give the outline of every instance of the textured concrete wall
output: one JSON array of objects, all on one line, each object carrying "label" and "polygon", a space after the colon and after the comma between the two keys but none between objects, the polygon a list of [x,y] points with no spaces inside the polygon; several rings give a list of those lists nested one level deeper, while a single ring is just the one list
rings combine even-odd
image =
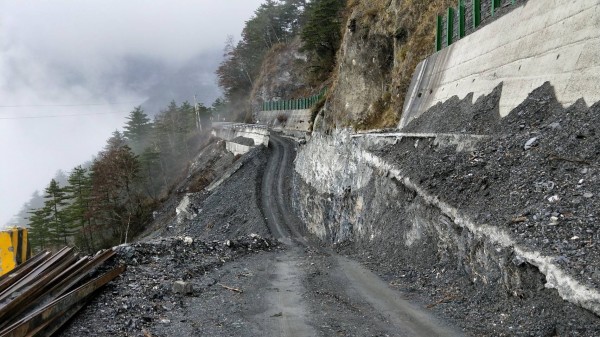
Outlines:
[{"label": "textured concrete wall", "polygon": [[244,145],[233,142],[227,141],[226,144],[226,149],[235,155],[240,155],[244,154],[248,152],[253,148],[252,146]]},{"label": "textured concrete wall", "polygon": [[[266,111],[259,112],[257,116],[258,123],[278,128],[301,131],[310,131],[311,109],[302,109],[300,110],[288,110]],[[285,121],[282,123],[278,121],[279,116],[284,116]]]},{"label": "textured concrete wall", "polygon": [[268,146],[269,140],[269,131],[265,127],[257,126],[251,126],[247,124],[238,124],[228,123],[226,124],[218,125],[213,125],[213,135],[221,138],[227,140],[231,140],[237,137],[242,137],[249,138],[253,139],[255,145],[263,145]]},{"label": "textured concrete wall", "polygon": [[402,118],[399,125],[400,129],[437,103],[443,102],[455,95],[462,99],[469,93],[474,93],[474,101],[482,95],[490,93],[499,83],[504,82],[500,106],[500,116],[505,116],[528,96],[531,91],[549,80],[556,89],[557,97],[562,104],[569,105],[583,97],[590,106],[600,99],[600,0],[561,1],[557,0],[529,0],[528,2],[479,30],[426,59],[416,69],[411,86],[407,94]]}]

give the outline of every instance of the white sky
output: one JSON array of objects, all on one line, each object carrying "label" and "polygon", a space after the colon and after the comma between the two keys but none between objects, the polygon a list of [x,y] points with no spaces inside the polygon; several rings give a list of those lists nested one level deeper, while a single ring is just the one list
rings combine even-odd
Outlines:
[{"label": "white sky", "polygon": [[[0,0],[0,227],[16,213],[36,189],[42,191],[58,169],[67,171],[88,160],[101,149],[112,132],[123,125],[128,112],[147,98],[122,82],[120,75],[124,70],[124,60],[141,57],[175,69],[204,51],[223,49],[227,35],[239,36],[244,24],[263,0],[76,0],[30,1]],[[74,114],[79,116],[44,118],[38,117]],[[94,103],[106,105],[90,106],[63,106]]]}]

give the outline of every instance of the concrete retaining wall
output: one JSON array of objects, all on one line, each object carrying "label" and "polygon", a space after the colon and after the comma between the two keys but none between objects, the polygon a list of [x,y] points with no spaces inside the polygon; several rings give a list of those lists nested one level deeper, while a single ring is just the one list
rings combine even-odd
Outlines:
[{"label": "concrete retaining wall", "polygon": [[[513,4],[513,0],[500,0],[499,7],[495,9],[495,13],[493,17],[491,13],[492,7],[492,0],[484,0],[480,2],[481,7],[480,18],[481,19],[480,26],[476,27],[475,28],[473,20],[474,12],[473,2],[476,0],[464,0],[465,16],[465,35],[468,35],[485,25],[489,22],[495,20],[509,12],[515,8],[515,5],[521,5],[528,0],[516,0]],[[459,41],[459,12],[457,7],[454,7],[453,41]],[[442,47],[447,47],[447,19],[448,21],[447,12],[442,17],[442,27],[443,25],[441,40],[442,38]]]},{"label": "concrete retaining wall", "polygon": [[454,96],[462,99],[469,93],[474,92],[474,101],[482,95],[488,94],[502,82],[503,90],[500,102],[500,115],[505,116],[528,96],[530,92],[548,80],[555,87],[557,96],[561,103],[568,105],[583,97],[589,105],[600,100],[600,2],[596,0],[561,1],[557,0],[530,0],[525,4],[479,30],[426,59],[417,67],[405,101],[404,111],[399,127],[403,127],[434,105],[445,101]]},{"label": "concrete retaining wall", "polygon": [[243,124],[228,123],[219,124],[213,125],[213,129],[212,133],[213,135],[228,141],[233,139],[237,137],[242,137],[249,138],[253,139],[255,145],[263,145],[268,146],[269,140],[269,130],[263,126]]},{"label": "concrete retaining wall", "polygon": [[[257,116],[258,123],[271,126],[271,127],[292,130],[308,132],[310,129],[311,109],[303,109],[299,110],[287,110],[265,111],[259,112]],[[285,120],[283,123],[279,122],[278,117],[283,115]]]},{"label": "concrete retaining wall", "polygon": [[226,141],[226,148],[227,150],[235,155],[241,155],[246,153],[250,151],[253,147],[251,146],[239,144],[234,142]]}]

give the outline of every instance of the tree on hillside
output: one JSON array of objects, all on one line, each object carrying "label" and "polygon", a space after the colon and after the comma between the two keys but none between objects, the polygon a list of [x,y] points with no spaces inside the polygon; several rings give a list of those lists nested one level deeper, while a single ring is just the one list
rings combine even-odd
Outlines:
[{"label": "tree on hillside", "polygon": [[162,175],[160,153],[156,148],[151,146],[146,148],[139,156],[140,168],[140,173],[143,187],[146,193],[146,195],[152,199],[157,199],[161,186],[166,185],[166,177]]},{"label": "tree on hillside", "polygon": [[249,47],[241,42],[236,45],[231,35],[226,42],[224,53],[224,60],[216,71],[219,86],[224,90],[225,96],[229,101],[242,98],[247,94],[252,86],[254,75],[252,68],[251,58],[246,55]]},{"label": "tree on hillside", "polygon": [[74,168],[69,176],[68,181],[69,185],[65,187],[66,198],[70,203],[65,210],[68,217],[71,228],[77,229],[75,236],[75,242],[88,252],[93,252],[95,249],[92,226],[92,219],[90,215],[90,198],[92,185],[91,178],[88,173],[88,170],[79,166]]},{"label": "tree on hillside", "polygon": [[100,152],[92,167],[92,214],[102,227],[106,229],[117,243],[124,243],[128,238],[130,229],[138,226],[141,219],[142,202],[138,190],[137,181],[139,170],[139,162],[137,157],[131,150],[120,133],[116,131],[108,141],[104,151]]},{"label": "tree on hillside", "polygon": [[342,34],[342,12],[345,7],[346,0],[313,0],[308,5],[306,11],[306,22],[302,30],[301,35],[303,45],[302,50],[309,52],[309,61],[311,65],[311,71],[314,75],[316,81],[321,81],[329,76],[335,63],[336,54],[341,42]]},{"label": "tree on hillside", "polygon": [[31,209],[29,212],[29,238],[33,251],[37,251],[45,249],[50,247],[51,241],[51,236],[49,227],[50,209],[42,206],[36,209]]},{"label": "tree on hillside", "polygon": [[212,113],[211,109],[207,107],[204,104],[200,103],[197,105],[198,113],[202,130],[206,132],[209,132],[212,126],[211,117],[212,117]]},{"label": "tree on hillside", "polygon": [[179,113],[180,115],[178,119],[178,128],[180,132],[185,133],[189,133],[193,132],[196,128],[196,116],[195,107],[191,105],[188,101],[184,101],[179,108]]},{"label": "tree on hillside", "polygon": [[65,210],[67,204],[65,191],[60,186],[56,180],[52,179],[45,191],[45,207],[49,211],[48,224],[48,228],[50,232],[51,242],[56,245],[68,245],[68,238],[72,236],[72,231],[68,225],[68,221]]},{"label": "tree on hillside", "polygon": [[223,89],[226,100],[232,104],[244,101],[251,89],[254,81],[258,75],[267,51],[278,44],[290,41],[299,31],[303,11],[307,2],[303,0],[292,0],[278,1],[268,0],[256,10],[253,17],[247,21],[242,33],[242,39],[235,44],[232,37],[227,38],[224,59],[217,71],[219,86]]},{"label": "tree on hillside", "polygon": [[141,107],[142,106],[137,106],[130,113],[125,124],[123,133],[124,137],[128,140],[131,145],[132,149],[136,152],[141,152],[146,146],[146,142],[148,138],[149,134],[152,129],[152,125],[150,122],[150,120]]}]

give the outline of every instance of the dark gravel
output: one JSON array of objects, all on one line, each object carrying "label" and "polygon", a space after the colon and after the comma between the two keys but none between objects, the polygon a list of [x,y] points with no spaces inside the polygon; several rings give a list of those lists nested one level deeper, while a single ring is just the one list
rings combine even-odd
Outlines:
[{"label": "dark gravel", "polygon": [[[437,148],[425,144],[417,151],[406,152],[403,146],[392,146],[383,150],[384,157],[395,162],[408,162],[416,165],[406,166],[407,173],[424,187],[467,212],[476,223],[496,225],[512,233],[514,238],[520,243],[551,256],[556,256],[558,262],[574,276],[584,283],[600,290],[600,236],[599,232],[600,206],[596,199],[600,196],[600,135],[597,130],[600,123],[600,103],[589,108],[581,101],[566,109],[556,100],[553,88],[547,83],[535,91],[520,105],[493,127],[491,138],[479,143],[476,150],[470,153],[458,153],[451,147]],[[462,119],[473,130],[482,130],[486,127],[472,115],[464,113]],[[435,132],[454,132],[456,129],[441,130],[437,124]],[[492,95],[479,101],[497,99]],[[410,169],[417,166],[419,170]]]},{"label": "dark gravel", "polygon": [[193,219],[184,221],[174,229],[179,234],[194,235],[201,236],[208,240],[221,240],[232,237],[254,233],[264,236],[271,236],[259,206],[260,202],[260,188],[266,160],[267,152],[264,147],[259,147],[241,158],[242,166],[220,186],[212,192],[204,192],[200,194],[190,196],[195,207],[197,216]]},{"label": "dark gravel", "polygon": [[502,83],[488,95],[484,95],[478,98],[475,103],[471,103],[473,99],[473,93],[468,94],[462,101],[456,95],[445,102],[437,104],[424,113],[419,117],[413,120],[401,130],[404,132],[461,133],[476,134],[489,134],[491,130],[500,120],[498,103],[502,92]]},{"label": "dark gravel", "polygon": [[[205,305],[193,305],[195,303],[220,301],[223,315],[229,310],[239,309],[239,304],[228,300],[231,291],[221,286],[223,279],[230,277],[231,271],[238,268],[238,260],[266,254],[275,249],[277,244],[272,240],[255,235],[250,235],[231,240],[206,242],[192,237],[170,237],[116,247],[117,256],[113,262],[125,264],[129,267],[126,272],[105,287],[63,330],[60,336],[182,336],[205,335],[201,326],[194,326],[201,322],[190,322],[189,308],[193,306],[193,316],[206,320],[215,319],[214,309]],[[188,294],[174,292],[173,286],[176,281],[182,281],[191,284],[193,290]],[[253,276],[249,270],[239,270],[237,276],[243,278]],[[234,332],[224,333],[236,328],[232,326],[217,329],[227,335],[234,335]],[[181,323],[185,323],[187,333],[181,330]],[[209,327],[214,328],[215,322]],[[233,285],[230,281],[227,286]]]}]

